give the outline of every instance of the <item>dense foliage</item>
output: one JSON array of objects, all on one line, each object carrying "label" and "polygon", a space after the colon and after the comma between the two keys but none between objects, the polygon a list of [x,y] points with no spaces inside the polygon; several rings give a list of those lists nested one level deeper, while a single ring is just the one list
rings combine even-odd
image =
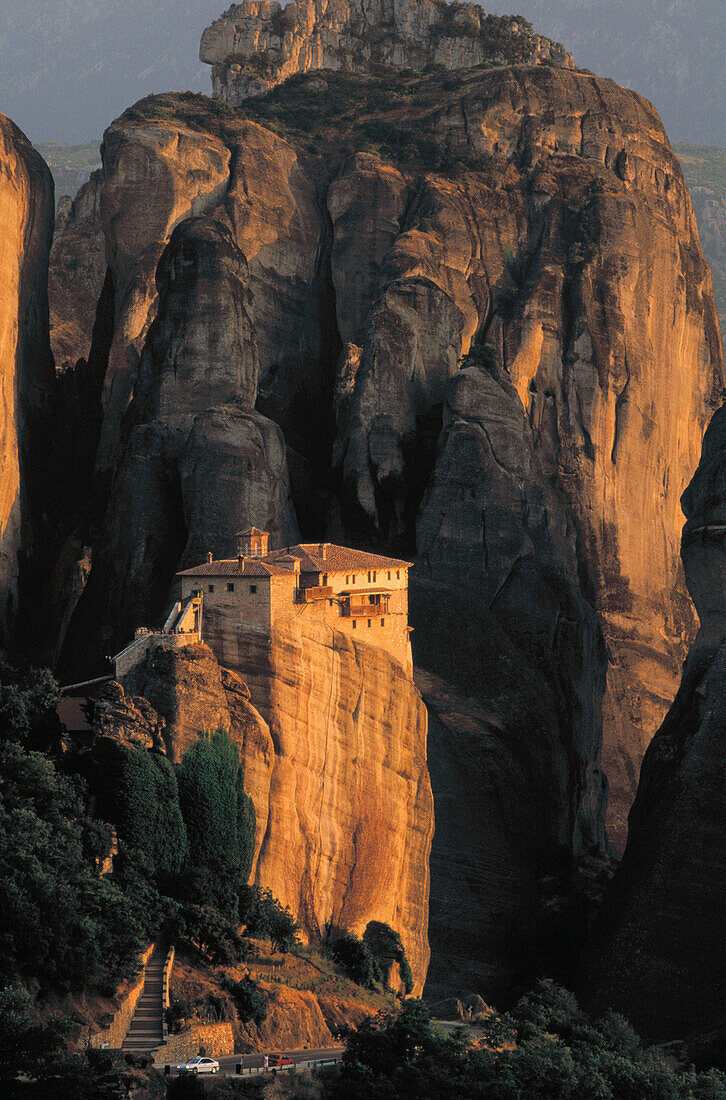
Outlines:
[{"label": "dense foliage", "polygon": [[220,729],[211,734],[202,734],[198,742],[186,752],[178,770],[179,799],[188,837],[190,870],[192,875],[202,869],[206,870],[203,893],[192,881],[192,893],[201,902],[213,905],[229,916],[236,915],[238,889],[246,884],[251,868],[254,851],[255,829],[254,805],[244,791],[243,775],[237,750],[225,730]]},{"label": "dense foliage", "polygon": [[52,762],[43,754],[28,752],[12,741],[0,745],[0,871],[3,884],[3,903],[0,909],[0,981],[7,984],[19,979],[36,981],[42,989],[77,990],[95,985],[112,990],[123,975],[132,972],[142,944],[144,928],[137,904],[107,878],[99,877],[96,866],[100,838],[98,826],[88,815],[76,785],[58,773]]},{"label": "dense foliage", "polygon": [[250,977],[243,977],[240,981],[228,980],[225,987],[234,1000],[239,1021],[243,1024],[251,1021],[259,1026],[267,1016],[267,1003],[257,984]]},{"label": "dense foliage", "polygon": [[382,982],[382,974],[379,966],[367,943],[360,940],[352,934],[347,934],[339,937],[332,945],[331,952],[334,959],[344,970],[351,980],[364,987],[372,989]]},{"label": "dense foliage", "polygon": [[330,1100],[354,1097],[358,1100],[417,1100],[434,1096],[440,1100],[477,1100],[615,1100],[726,1100],[726,1075],[717,1071],[676,1073],[642,1047],[636,1034],[623,1018],[611,1013],[599,1020],[590,1020],[570,993],[545,980],[532,993],[523,998],[509,1016],[495,1019],[496,1034],[483,1044],[473,1046],[462,1032],[445,1037],[431,1024],[424,1002],[408,999],[397,1017],[378,1017],[349,1035],[341,1079],[328,1083],[323,1094]]},{"label": "dense foliage", "polygon": [[413,978],[411,970],[400,935],[388,925],[382,922],[373,921],[368,924],[362,940],[374,956],[393,958],[398,963],[400,974],[406,994],[410,994],[413,989]]},{"label": "dense foliage", "polygon": [[45,748],[59,729],[56,707],[60,695],[59,686],[50,672],[46,669],[30,671],[24,674],[19,673],[4,661],[0,660],[0,736],[36,748]]},{"label": "dense foliage", "polygon": [[105,738],[96,752],[96,768],[97,812],[102,819],[114,825],[121,840],[147,858],[159,875],[174,875],[179,873],[185,864],[187,855],[187,834],[181,810],[176,774],[167,759],[158,753],[135,750]]},{"label": "dense foliage", "polygon": [[240,916],[246,927],[247,934],[252,937],[269,939],[273,948],[282,952],[290,951],[298,941],[299,925],[287,907],[283,907],[279,901],[274,897],[269,889],[261,889],[257,887],[246,887],[241,890],[239,900]]}]

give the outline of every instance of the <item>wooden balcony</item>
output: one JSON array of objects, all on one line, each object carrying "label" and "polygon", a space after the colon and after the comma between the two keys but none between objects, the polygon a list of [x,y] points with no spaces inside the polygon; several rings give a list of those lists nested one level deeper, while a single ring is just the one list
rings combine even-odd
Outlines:
[{"label": "wooden balcony", "polygon": [[353,600],[344,600],[341,605],[341,613],[343,617],[358,618],[382,616],[388,614],[388,596],[381,596],[373,602]]},{"label": "wooden balcony", "polygon": [[296,601],[300,603],[308,603],[315,600],[331,598],[333,595],[333,591],[332,587],[325,586],[315,586],[311,587],[298,589],[296,593]]}]

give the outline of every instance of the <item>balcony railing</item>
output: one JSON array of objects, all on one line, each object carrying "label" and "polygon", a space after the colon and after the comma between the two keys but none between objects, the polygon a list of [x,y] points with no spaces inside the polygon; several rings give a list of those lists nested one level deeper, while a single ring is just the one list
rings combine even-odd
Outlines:
[{"label": "balcony railing", "polygon": [[344,601],[341,606],[341,613],[343,617],[358,618],[379,616],[388,614],[388,597],[383,597],[375,602],[358,603],[358,602]]},{"label": "balcony railing", "polygon": [[333,591],[332,587],[322,586],[315,586],[302,589],[298,589],[296,595],[297,602],[306,603],[319,599],[325,599],[333,596]]}]

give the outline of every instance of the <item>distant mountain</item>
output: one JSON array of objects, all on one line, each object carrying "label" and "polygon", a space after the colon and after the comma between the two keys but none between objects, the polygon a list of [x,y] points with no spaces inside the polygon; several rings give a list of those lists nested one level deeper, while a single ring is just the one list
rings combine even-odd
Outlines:
[{"label": "distant mountain", "polygon": [[720,315],[722,332],[726,343],[726,148],[680,144],[674,148],[681,162],[691,194],[703,249],[712,269],[716,302]]},{"label": "distant mountain", "polygon": [[[10,115],[34,141],[80,142],[99,138],[106,126],[128,106],[149,92],[171,90],[210,91],[211,71],[197,60],[202,30],[228,6],[228,0],[4,0],[0,7],[0,111]],[[581,64],[643,93],[656,104],[672,139],[726,145],[726,79],[722,56],[726,29],[726,0],[498,0],[483,5],[503,13],[515,10],[532,21],[537,31],[561,41]]]},{"label": "distant mountain", "polygon": [[726,0],[513,0],[518,12],[533,22],[539,32],[564,42],[579,64],[648,96],[658,109],[671,140],[726,145],[726,71],[723,60],[726,37]]},{"label": "distant mountain", "polygon": [[54,142],[37,143],[36,147],[48,165],[54,178],[56,203],[64,196],[74,197],[81,186],[87,181],[94,170],[101,167],[99,141],[78,145],[67,144],[61,145]]}]

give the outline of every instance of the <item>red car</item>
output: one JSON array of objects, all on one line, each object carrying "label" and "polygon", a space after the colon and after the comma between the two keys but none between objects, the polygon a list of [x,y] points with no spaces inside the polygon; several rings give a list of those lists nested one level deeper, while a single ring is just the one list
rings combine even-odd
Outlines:
[{"label": "red car", "polygon": [[293,1059],[279,1054],[270,1054],[267,1060],[268,1068],[273,1069],[293,1066],[294,1064]]}]

